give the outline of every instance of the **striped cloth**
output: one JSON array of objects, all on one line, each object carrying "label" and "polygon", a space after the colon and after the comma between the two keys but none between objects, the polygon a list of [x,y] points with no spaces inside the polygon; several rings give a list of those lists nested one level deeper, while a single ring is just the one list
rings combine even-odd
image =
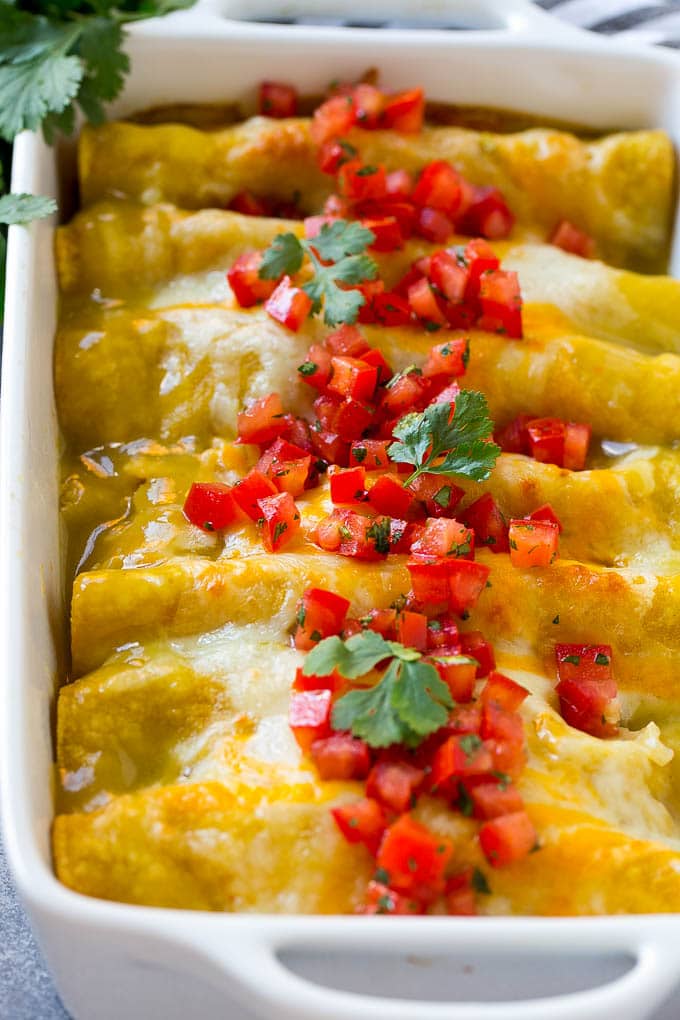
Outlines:
[{"label": "striped cloth", "polygon": [[609,35],[614,35],[641,42],[660,44],[680,49],[680,0],[667,0],[655,3],[643,3],[638,0],[536,0],[538,6],[560,18],[586,29]]}]

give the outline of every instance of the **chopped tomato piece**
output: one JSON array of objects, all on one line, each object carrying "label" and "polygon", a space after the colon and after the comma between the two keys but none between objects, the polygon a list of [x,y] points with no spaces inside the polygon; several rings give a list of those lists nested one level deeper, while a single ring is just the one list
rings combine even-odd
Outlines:
[{"label": "chopped tomato piece", "polygon": [[289,276],[285,275],[266,302],[265,309],[270,316],[292,331],[297,332],[300,328],[312,310],[312,301],[305,291],[293,285]]},{"label": "chopped tomato piece", "polygon": [[448,340],[431,348],[423,368],[423,376],[428,377],[442,375],[456,378],[462,376],[465,372],[469,357],[469,339],[465,337]]},{"label": "chopped tomato piece", "polygon": [[366,485],[365,470],[361,465],[345,469],[331,468],[329,472],[331,502],[335,504],[351,504],[365,502],[366,496],[365,489]]},{"label": "chopped tomato piece", "polygon": [[501,192],[496,187],[475,187],[473,191],[473,197],[464,214],[457,224],[458,229],[463,233],[480,236],[493,240],[499,240],[507,237],[510,233],[515,222],[515,218],[507,205]]},{"label": "chopped tomato piece", "polygon": [[521,860],[537,846],[537,836],[533,825],[525,810],[504,815],[484,823],[479,831],[479,839],[482,850],[492,867],[502,867]]},{"label": "chopped tomato piece", "polygon": [[512,519],[509,526],[510,559],[513,566],[524,568],[550,566],[558,555],[559,537],[559,530],[556,524],[548,521],[532,521]]},{"label": "chopped tomato piece", "polygon": [[612,674],[611,665],[612,651],[609,645],[593,645],[557,644],[556,655],[559,681],[556,688],[560,701],[560,710],[565,720],[570,725],[594,736],[605,737],[617,735],[620,715],[620,707],[617,698],[617,686]]},{"label": "chopped tomato piece", "polygon": [[413,494],[405,488],[397,475],[390,473],[381,476],[377,479],[368,491],[369,503],[380,513],[399,518],[405,517],[410,511],[414,501]]},{"label": "chopped tomato piece", "polygon": [[392,198],[409,198],[412,192],[414,182],[410,173],[404,169],[398,169],[388,173],[386,179],[387,194]]},{"label": "chopped tomato piece", "polygon": [[399,132],[411,134],[420,132],[422,128],[425,108],[424,94],[422,88],[417,88],[387,96],[383,113],[383,119],[385,126]]},{"label": "chopped tomato piece", "polygon": [[229,209],[245,215],[262,217],[271,215],[272,210],[270,204],[247,191],[242,191],[235,195],[229,204]]},{"label": "chopped tomato piece", "polygon": [[385,287],[384,282],[381,278],[369,280],[359,284],[346,287],[357,291],[364,297],[364,303],[359,310],[358,321],[361,323],[372,323],[374,319],[373,307],[376,296],[384,292]]},{"label": "chopped tomato piece", "polygon": [[[350,146],[340,140],[330,139],[320,146],[317,157],[317,162],[319,167],[322,172],[330,175],[335,175],[342,164],[352,159],[356,155],[356,151]],[[306,234],[307,237],[315,236],[315,234]]]},{"label": "chopped tomato piece", "polygon": [[512,453],[530,454],[530,448],[527,427],[532,420],[532,415],[520,414],[503,428],[496,431],[493,438],[503,452]]},{"label": "chopped tomato piece", "polygon": [[528,519],[534,521],[545,521],[550,522],[556,525],[560,533],[563,531],[562,525],[551,505],[546,503],[539,507],[528,515]]},{"label": "chopped tomato piece", "polygon": [[332,215],[317,215],[304,218],[305,238],[309,240],[318,236],[325,225],[330,225],[336,221],[339,217]]},{"label": "chopped tomato piece", "polygon": [[411,320],[411,309],[407,299],[393,291],[384,291],[374,296],[371,305],[374,321],[382,325],[393,327],[404,325],[408,325]]},{"label": "chopped tomato piece", "polygon": [[345,95],[333,96],[316,109],[313,116],[311,127],[311,138],[318,147],[328,141],[345,135],[355,123],[356,117],[356,107],[352,97]]},{"label": "chopped tomato piece", "polygon": [[344,324],[325,338],[325,345],[333,356],[360,358],[369,350],[369,346],[362,332],[355,326]]},{"label": "chopped tomato piece", "polygon": [[332,592],[317,588],[310,588],[304,592],[296,610],[295,647],[300,650],[307,651],[324,638],[341,633],[350,604],[349,600]]},{"label": "chopped tomato piece", "polygon": [[377,368],[368,364],[360,359],[344,356],[335,356],[331,359],[332,373],[328,388],[341,396],[351,398],[358,401],[370,400],[375,390],[378,379]]},{"label": "chopped tomato piece", "polygon": [[326,737],[330,734],[331,690],[325,690],[294,692],[291,697],[289,708],[289,724],[295,738],[304,753],[309,753],[312,745],[316,740]]},{"label": "chopped tomato piece", "polygon": [[469,631],[460,635],[460,642],[462,651],[476,660],[478,667],[476,673],[476,678],[482,678],[488,675],[491,670],[495,669],[495,657],[492,645],[486,640],[480,631]]},{"label": "chopped tomato piece", "polygon": [[373,880],[368,883],[366,894],[366,900],[364,906],[357,912],[368,915],[414,915],[423,913],[423,906],[416,900],[403,895],[383,884]]},{"label": "chopped tomato piece", "polygon": [[286,118],[296,116],[298,98],[296,89],[290,85],[278,82],[264,81],[259,85],[259,114],[273,118]]},{"label": "chopped tomato piece", "polygon": [[587,424],[568,422],[565,427],[563,467],[570,470],[582,470],[585,466],[592,430],[591,426]]},{"label": "chopped tomato piece", "polygon": [[315,344],[310,347],[306,360],[298,368],[298,372],[306,384],[321,391],[325,390],[330,379],[331,371],[331,354],[321,345]]},{"label": "chopped tomato piece", "polygon": [[411,483],[410,488],[415,494],[417,499],[423,503],[429,517],[447,516],[452,513],[464,495],[464,490],[437,474],[424,473]]},{"label": "chopped tomato piece", "polygon": [[490,571],[489,567],[466,559],[456,559],[449,562],[449,606],[455,612],[461,615],[473,608],[486,585]]},{"label": "chopped tomato piece", "polygon": [[[264,452],[255,466],[256,470],[268,476],[281,491],[288,491],[297,496],[303,489],[309,471],[311,467],[311,456],[306,450],[291,442],[279,437]],[[297,472],[304,470],[304,477]]]},{"label": "chopped tomato piece", "polygon": [[483,740],[475,734],[450,736],[436,751],[432,760],[431,784],[437,788],[451,779],[464,779],[490,774],[494,766],[492,755]]},{"label": "chopped tomato piece", "polygon": [[523,334],[522,325],[522,302],[517,273],[505,270],[492,270],[483,275],[480,281],[479,294],[482,315],[478,321],[478,328],[492,332],[501,333],[511,338],[521,338]]},{"label": "chopped tomato piece", "polygon": [[459,650],[459,630],[456,622],[451,616],[443,615],[435,619],[428,620],[428,649],[452,649]]},{"label": "chopped tomato piece", "polygon": [[409,763],[401,761],[380,761],[374,765],[368,776],[366,788],[368,796],[376,799],[385,806],[398,814],[402,814],[414,806],[416,795],[425,777],[425,772]]},{"label": "chopped tomato piece", "polygon": [[485,699],[482,705],[482,709],[480,733],[483,739],[505,741],[520,748],[524,747],[524,729],[522,719],[516,712],[508,710],[502,707],[494,700]]},{"label": "chopped tomato piece", "polygon": [[467,507],[459,516],[467,526],[474,530],[476,544],[487,546],[495,553],[509,552],[508,527],[504,517],[493,497],[490,493],[486,493]]},{"label": "chopped tomato piece", "polygon": [[408,292],[408,300],[413,313],[419,319],[425,323],[430,323],[444,327],[447,323],[446,317],[440,306],[428,280],[424,277],[410,286]]},{"label": "chopped tomato piece", "polygon": [[373,166],[362,163],[361,160],[355,159],[343,164],[339,169],[337,178],[340,195],[353,202],[383,198],[386,194],[386,171],[383,165]]},{"label": "chopped tomato piece", "polygon": [[374,234],[374,239],[368,247],[379,252],[390,252],[403,247],[403,237],[399,222],[394,216],[385,216],[381,218],[362,218],[360,223]]},{"label": "chopped tomato piece", "polygon": [[342,689],[346,682],[345,678],[336,670],[325,676],[308,675],[304,673],[301,667],[296,668],[296,675],[292,686],[295,691],[309,691],[328,690],[335,693]]},{"label": "chopped tomato piece", "polygon": [[363,560],[377,560],[385,557],[390,550],[390,519],[386,517],[369,518],[349,510],[334,510],[331,514],[317,525],[315,542],[323,549]]},{"label": "chopped tomato piece", "polygon": [[455,303],[462,302],[465,296],[468,277],[468,270],[464,263],[449,251],[443,250],[434,253],[430,258],[427,274],[431,282],[446,299]]},{"label": "chopped tomato piece", "polygon": [[510,678],[498,672],[492,671],[489,676],[480,696],[482,704],[494,702],[509,711],[515,711],[530,693],[527,689],[517,683]]},{"label": "chopped tomato piece", "polygon": [[423,533],[412,545],[411,552],[413,556],[442,558],[451,556],[455,557],[474,558],[474,536],[472,531],[456,520],[443,518],[428,518],[425,524],[425,529]]},{"label": "chopped tomato piece", "polygon": [[431,242],[437,244],[443,244],[451,237],[455,230],[454,223],[448,215],[440,210],[429,206],[425,206],[419,209],[415,227],[419,235]]},{"label": "chopped tomato piece", "polygon": [[445,898],[447,913],[454,916],[476,916],[478,912],[475,892],[471,885],[473,872],[471,867],[447,879],[445,890]]},{"label": "chopped tomato piece", "polygon": [[378,851],[377,860],[378,866],[386,871],[389,877],[390,885],[401,891],[408,892],[416,888],[429,887],[436,892],[443,887],[445,869],[453,853],[453,847],[450,840],[438,837],[428,829],[416,821],[408,814],[404,814],[386,830]]},{"label": "chopped tomato piece", "polygon": [[451,164],[442,160],[428,163],[421,172],[415,186],[412,197],[415,204],[422,207],[428,206],[441,211],[452,217],[456,215],[460,205],[461,197],[460,177]]},{"label": "chopped tomato piece", "polygon": [[314,402],[314,409],[325,431],[336,434],[348,442],[359,438],[362,434],[373,422],[374,410],[371,406],[348,397],[343,399],[332,393],[320,395]]},{"label": "chopped tomato piece", "polygon": [[463,256],[467,265],[468,273],[465,295],[467,301],[478,297],[482,277],[492,271],[499,269],[500,261],[489,244],[483,238],[476,238],[468,243],[464,250]]},{"label": "chopped tomato piece", "polygon": [[363,843],[372,854],[376,854],[387,825],[387,818],[382,805],[372,798],[364,798],[355,802],[344,804],[331,810],[334,819],[344,838],[351,843]]},{"label": "chopped tomato piece", "polygon": [[259,520],[262,515],[259,505],[259,500],[271,496],[278,495],[278,490],[272,481],[265,475],[255,469],[253,469],[232,488],[233,499],[242,511],[254,521]]},{"label": "chopped tomato piece", "polygon": [[586,258],[592,258],[595,253],[595,243],[592,237],[567,220],[562,220],[555,229],[549,239],[550,243],[569,253]]},{"label": "chopped tomato piece", "polygon": [[232,494],[231,487],[220,483],[193,483],[190,488],[185,501],[183,509],[185,515],[191,523],[209,532],[220,530],[231,524],[236,516],[236,509]]},{"label": "chopped tomato piece", "polygon": [[397,614],[396,627],[396,640],[410,648],[414,648],[419,651],[425,651],[427,647],[427,617],[420,613],[406,610]]},{"label": "chopped tomato piece", "polygon": [[327,737],[316,740],[311,746],[311,756],[322,780],[359,780],[367,777],[371,766],[370,752],[367,744],[362,740],[355,738],[350,733],[334,733]]},{"label": "chopped tomato piece", "polygon": [[366,129],[374,129],[378,127],[385,103],[385,95],[375,86],[365,82],[361,82],[350,90],[355,104],[357,125]]},{"label": "chopped tomato piece", "polygon": [[420,370],[411,370],[396,376],[391,380],[382,397],[381,406],[390,417],[400,417],[417,407],[421,404],[425,390]]},{"label": "chopped tomato piece", "polygon": [[239,441],[247,444],[260,444],[267,443],[289,432],[291,427],[291,417],[284,412],[283,405],[279,394],[273,392],[262,398],[254,400],[237,417],[237,428]]},{"label": "chopped tomato piece", "polygon": [[371,348],[362,356],[361,361],[368,365],[375,367],[377,374],[378,385],[384,384],[392,377],[393,373],[391,367],[379,349]]},{"label": "chopped tomato piece", "polygon": [[524,802],[515,785],[491,782],[472,786],[469,793],[473,803],[473,813],[476,818],[487,820],[524,810]]},{"label": "chopped tomato piece", "polygon": [[233,293],[241,307],[251,307],[268,299],[273,293],[277,285],[277,280],[260,279],[259,272],[263,259],[263,252],[257,251],[245,253],[239,256],[227,273],[227,279]]},{"label": "chopped tomato piece", "polygon": [[391,465],[386,449],[392,444],[390,440],[378,440],[366,439],[352,442],[350,450],[350,464],[361,464],[366,470],[373,470]]},{"label": "chopped tomato piece", "polygon": [[451,655],[442,653],[432,656],[431,660],[441,678],[448,686],[453,699],[458,702],[466,702],[472,698],[476,676],[477,664],[474,659],[465,654],[455,654]]},{"label": "chopped tomato piece", "polygon": [[555,464],[562,467],[564,458],[565,423],[561,419],[555,418],[542,418],[540,419],[532,419],[527,423],[526,428],[531,456],[538,462]]},{"label": "chopped tomato piece", "polygon": [[263,544],[267,552],[273,553],[278,551],[292,539],[300,527],[300,515],[292,495],[286,491],[257,500],[263,518],[262,531]]},{"label": "chopped tomato piece", "polygon": [[397,612],[394,608],[380,610],[377,609],[371,610],[367,617],[362,620],[366,628],[374,631],[385,637],[394,638],[395,631]]},{"label": "chopped tomato piece", "polygon": [[313,427],[310,431],[310,440],[315,453],[325,460],[326,462],[346,466],[348,462],[349,452],[349,442],[335,433],[327,431],[318,422],[318,427]]}]

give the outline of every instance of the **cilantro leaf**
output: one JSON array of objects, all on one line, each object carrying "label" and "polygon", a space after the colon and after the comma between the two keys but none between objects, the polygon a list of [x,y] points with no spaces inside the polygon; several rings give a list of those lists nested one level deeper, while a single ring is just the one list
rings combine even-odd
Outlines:
[{"label": "cilantro leaf", "polygon": [[49,112],[61,112],[77,94],[83,74],[83,65],[77,57],[65,55],[56,50],[22,62],[16,62],[0,66],[0,93],[3,98],[0,107],[0,135],[10,142],[23,129],[35,130]]},{"label": "cilantro leaf", "polygon": [[305,250],[301,241],[293,233],[285,233],[277,236],[265,251],[259,271],[259,276],[264,279],[276,279],[285,274],[291,275],[297,272],[302,266]]},{"label": "cilantro leaf", "polygon": [[407,485],[424,472],[436,474],[461,474],[479,481],[488,478],[500,452],[499,447],[488,441],[492,433],[493,424],[488,415],[488,408],[485,397],[480,392],[463,390],[456,397],[454,417],[450,422],[450,403],[433,404],[422,412],[405,415],[395,428],[393,433],[397,440],[388,447],[389,458],[396,462],[412,464],[415,470],[405,483]]},{"label": "cilantro leaf", "polygon": [[48,216],[57,209],[56,203],[53,199],[42,196],[36,196],[28,194],[8,194],[0,197],[0,224],[25,224],[35,219]]},{"label": "cilantro leaf", "polygon": [[345,677],[353,679],[364,675],[374,668],[381,660],[391,657],[392,653],[391,645],[382,636],[371,630],[367,630],[344,641],[337,636],[326,638],[309,651],[302,670],[305,675],[327,676],[336,669]]},{"label": "cilantro leaf", "polygon": [[[324,223],[318,235],[309,242],[324,262],[337,262],[348,256],[361,254],[375,239],[375,235],[367,228],[355,221],[337,220],[331,223]],[[360,282],[355,280],[346,282]]]}]

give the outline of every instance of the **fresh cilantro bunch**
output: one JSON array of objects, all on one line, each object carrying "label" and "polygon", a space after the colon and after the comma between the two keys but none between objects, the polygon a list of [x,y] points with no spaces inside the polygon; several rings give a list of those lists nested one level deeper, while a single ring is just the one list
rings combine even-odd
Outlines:
[{"label": "fresh cilantro bunch", "polygon": [[352,679],[363,677],[379,664],[386,664],[386,668],[379,681],[371,686],[351,691],[338,700],[333,709],[332,722],[334,729],[350,731],[373,747],[386,747],[395,743],[415,747],[427,736],[446,724],[453,703],[449,689],[432,664],[423,661],[421,653],[400,643],[386,640],[370,629],[344,640],[336,635],[323,640],[308,653],[302,671],[307,675],[326,676],[337,670],[342,676]]},{"label": "fresh cilantro bunch", "polygon": [[415,469],[403,485],[409,485],[422,473],[463,475],[478,481],[488,478],[501,449],[490,440],[493,428],[484,394],[476,391],[463,390],[456,396],[454,417],[450,422],[451,407],[449,403],[432,404],[420,413],[411,413],[404,416],[392,432],[398,441],[391,444],[387,451],[391,460],[412,465]]},{"label": "fresh cilantro bunch", "polygon": [[310,240],[302,239],[291,233],[278,235],[265,251],[259,274],[262,279],[279,279],[283,274],[293,275],[301,269],[306,255],[311,265],[314,276],[301,287],[313,301],[312,311],[317,314],[323,306],[325,324],[333,326],[343,323],[354,323],[366,298],[360,291],[343,289],[342,284],[353,285],[375,279],[379,270],[374,260],[365,253],[366,247],[375,240],[375,235],[359,223],[338,220],[328,224],[323,224],[319,234]]},{"label": "fresh cilantro bunch", "polygon": [[124,0],[118,6],[107,0],[0,0],[0,135],[9,142],[23,129],[35,130],[41,126],[47,139],[51,140],[58,129],[68,134],[73,130],[77,105],[92,122],[102,122],[104,115],[103,104],[119,95],[130,61],[122,49],[125,23],[166,14],[175,10],[191,6],[194,0]]}]

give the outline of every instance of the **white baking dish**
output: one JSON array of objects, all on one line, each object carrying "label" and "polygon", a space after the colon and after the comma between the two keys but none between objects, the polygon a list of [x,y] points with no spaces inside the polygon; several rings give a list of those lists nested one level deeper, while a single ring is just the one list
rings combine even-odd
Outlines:
[{"label": "white baking dish", "polygon": [[[680,915],[563,919],[283,917],[223,915],[132,907],[83,897],[59,885],[52,872],[50,853],[52,741],[52,709],[65,636],[57,504],[58,434],[52,391],[52,337],[55,329],[56,285],[52,253],[53,223],[10,228],[1,429],[0,632],[2,715],[0,746],[4,832],[9,861],[65,1004],[78,1020],[145,1020],[153,1015],[175,1020],[191,1014],[205,1020],[250,1015],[287,1020],[437,1020],[588,1020],[648,1017],[680,980]],[[602,127],[664,127],[680,144],[680,61],[670,53],[617,46],[560,25],[522,0],[475,3],[430,3],[419,6],[419,14],[446,14],[449,20],[504,29],[453,33],[380,31],[250,25],[228,22],[213,6],[136,27],[131,41],[132,75],[112,114],[166,102],[196,102],[246,96],[263,77],[293,80],[304,90],[317,90],[334,77],[350,78],[376,65],[387,88],[422,84],[430,98],[510,108]],[[68,176],[68,157],[61,161],[36,135],[24,134],[16,144],[13,190],[57,195]],[[360,5],[363,17],[378,16],[400,5],[379,1]],[[269,4],[233,4],[234,12],[260,14]],[[315,9],[332,15],[348,5],[325,3]],[[305,4],[289,3],[286,13],[297,14]]]}]

